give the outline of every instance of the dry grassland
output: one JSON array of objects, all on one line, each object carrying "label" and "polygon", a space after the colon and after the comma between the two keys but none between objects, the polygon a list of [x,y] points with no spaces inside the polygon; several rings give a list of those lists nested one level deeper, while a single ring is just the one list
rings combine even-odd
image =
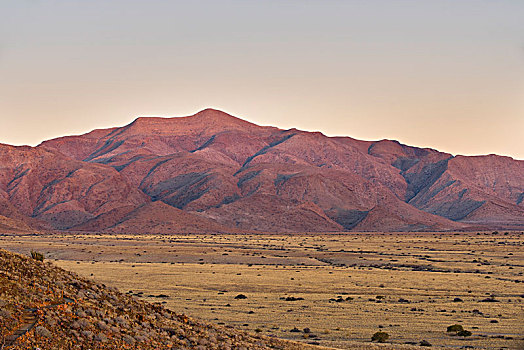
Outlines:
[{"label": "dry grassland", "polygon": [[[88,234],[77,235],[63,234],[35,236],[0,235],[0,247],[26,254],[31,250],[43,252],[48,259],[55,259],[58,265],[149,301],[163,303],[172,310],[220,324],[232,325],[240,329],[336,348],[350,348],[360,342],[369,342],[374,332],[383,331],[390,335],[390,342],[396,344],[419,344],[423,339],[434,346],[458,347],[524,349],[524,235],[512,232],[490,233],[391,233],[303,235],[144,235],[137,236]],[[459,324],[473,333],[468,337],[453,336],[446,332],[447,325]]]}]

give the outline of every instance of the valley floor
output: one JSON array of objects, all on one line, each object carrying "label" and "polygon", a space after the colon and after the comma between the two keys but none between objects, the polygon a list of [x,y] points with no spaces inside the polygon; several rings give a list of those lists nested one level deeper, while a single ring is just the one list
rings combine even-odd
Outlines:
[{"label": "valley floor", "polygon": [[[524,348],[524,234],[515,232],[482,233],[393,233],[268,235],[135,235],[80,234],[0,235],[0,247],[25,254],[33,250],[44,253],[47,259],[62,267],[151,302],[160,302],[173,311],[186,314],[219,324],[230,325],[253,332],[330,347],[349,348],[370,341],[374,332],[383,331],[390,335],[389,341],[398,347],[402,344],[418,344],[424,340],[435,346],[458,348],[519,349]],[[473,333],[468,337],[452,336],[445,328],[457,323]]]}]

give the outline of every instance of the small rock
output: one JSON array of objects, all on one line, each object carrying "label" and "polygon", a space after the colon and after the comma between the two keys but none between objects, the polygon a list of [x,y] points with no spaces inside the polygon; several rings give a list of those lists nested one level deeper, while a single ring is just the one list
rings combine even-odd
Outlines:
[{"label": "small rock", "polygon": [[84,318],[88,315],[82,310],[78,310],[75,312],[76,316],[77,316],[81,318]]},{"label": "small rock", "polygon": [[52,336],[51,332],[44,327],[42,326],[37,326],[35,329],[35,335],[42,337],[48,338]]},{"label": "small rock", "polygon": [[0,309],[0,318],[7,319],[11,318],[12,317],[11,312],[7,311],[9,310],[4,309]]},{"label": "small rock", "polygon": [[104,333],[100,333],[96,335],[94,339],[99,342],[106,343],[108,340]]},{"label": "small rock", "polygon": [[123,340],[126,344],[133,345],[135,343],[135,339],[131,336],[126,334],[127,335],[124,335],[122,339],[123,339]]},{"label": "small rock", "polygon": [[107,324],[103,321],[99,320],[100,321],[97,321],[96,325],[100,330],[105,331],[109,330],[109,328]]}]

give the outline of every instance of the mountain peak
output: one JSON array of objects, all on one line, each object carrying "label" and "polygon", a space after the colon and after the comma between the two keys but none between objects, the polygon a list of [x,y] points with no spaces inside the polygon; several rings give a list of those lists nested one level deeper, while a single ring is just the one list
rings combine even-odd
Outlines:
[{"label": "mountain peak", "polygon": [[226,116],[232,118],[239,119],[223,111],[217,109],[211,108],[206,108],[196,113],[195,116],[213,115],[218,116]]},{"label": "mountain peak", "polygon": [[194,118],[212,120],[218,122],[232,122],[248,124],[255,126],[256,125],[243,119],[234,116],[223,111],[211,108],[207,108],[202,110],[191,116],[187,118]]},{"label": "mountain peak", "polygon": [[259,129],[261,127],[253,123],[233,116],[225,112],[211,108],[207,108],[189,116],[179,117],[139,117],[125,127],[125,133],[130,134],[172,134],[184,133],[195,129],[204,130],[211,132],[218,132],[230,130],[247,129]]}]

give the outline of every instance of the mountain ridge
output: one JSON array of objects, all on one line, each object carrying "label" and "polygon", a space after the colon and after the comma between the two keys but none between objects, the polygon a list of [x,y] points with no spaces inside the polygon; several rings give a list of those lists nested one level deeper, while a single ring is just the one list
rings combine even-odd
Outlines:
[{"label": "mountain ridge", "polygon": [[[191,116],[170,118],[141,117],[122,127],[98,129],[82,135],[66,136],[45,141],[35,147],[0,146],[0,165],[4,170],[4,179],[0,178],[0,207],[12,207],[29,221],[36,220],[43,227],[62,230],[81,228],[92,230],[108,230],[122,224],[124,229],[132,229],[118,220],[133,221],[133,231],[145,232],[152,227],[147,217],[168,223],[161,227],[191,232],[175,222],[194,223],[197,232],[232,231],[287,232],[361,231],[464,230],[470,228],[500,229],[524,229],[524,162],[505,156],[456,156],[433,149],[405,145],[395,140],[363,141],[347,137],[328,137],[321,133],[257,125],[214,109],[206,109]],[[154,212],[137,210],[159,201],[174,209],[160,207],[166,218],[158,217]],[[9,158],[9,153],[24,152],[22,157]],[[0,215],[10,218],[8,211],[0,209]],[[140,213],[140,220],[130,217],[130,213]]]}]

